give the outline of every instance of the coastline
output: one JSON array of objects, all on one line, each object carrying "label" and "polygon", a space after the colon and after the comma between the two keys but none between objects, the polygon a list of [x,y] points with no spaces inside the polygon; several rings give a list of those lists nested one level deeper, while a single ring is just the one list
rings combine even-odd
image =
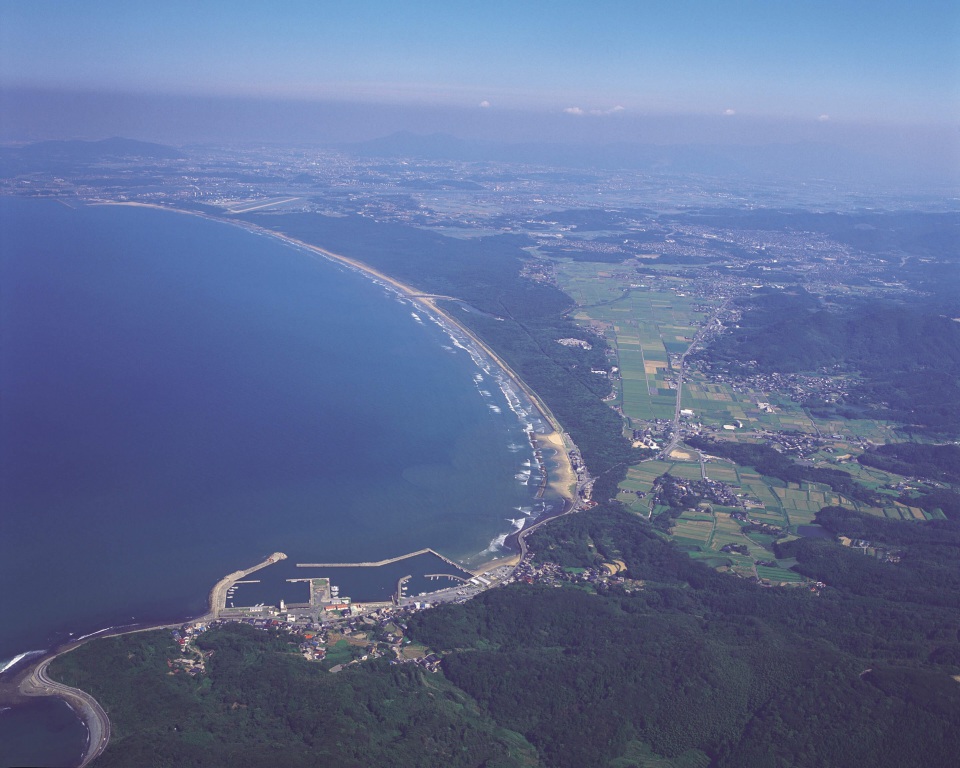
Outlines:
[{"label": "coastline", "polygon": [[229,588],[237,581],[269,565],[287,559],[287,554],[280,552],[275,552],[260,563],[250,568],[229,574],[216,583],[209,594],[209,612],[194,619],[194,621],[203,619],[216,620],[219,616],[219,612],[226,608],[226,595]]},{"label": "coastline", "polygon": [[[461,332],[501,369],[506,377],[528,398],[552,431],[544,434],[536,434],[537,442],[555,451],[554,460],[557,465],[554,471],[557,476],[546,485],[564,501],[564,510],[543,520],[550,519],[571,510],[576,504],[576,477],[568,453],[572,443],[553,413],[536,392],[532,390],[514,370],[471,330],[461,323],[448,312],[437,305],[440,300],[463,301],[453,297],[422,292],[360,261],[305,242],[280,232],[251,223],[200,212],[154,204],[129,201],[100,201],[91,204],[141,207],[194,216],[234,226],[255,233],[272,237],[324,259],[338,263],[360,272],[370,278],[387,284],[403,297]],[[511,557],[507,556],[494,561],[504,565]],[[507,540],[512,540],[517,534],[511,534]]]},{"label": "coastline", "polygon": [[530,401],[552,431],[542,434],[532,433],[541,450],[553,450],[554,454],[552,458],[556,465],[553,479],[547,479],[546,486],[563,501],[560,509],[535,521],[532,525],[508,534],[503,544],[514,552],[485,562],[472,568],[476,573],[502,566],[516,566],[526,554],[525,535],[545,522],[574,511],[577,503],[577,478],[568,453],[572,443],[552,412],[535,391],[531,389],[515,371],[470,329],[463,325],[448,312],[437,305],[438,300],[462,301],[451,297],[423,293],[359,261],[304,242],[279,232],[243,222],[235,222],[210,216],[211,220],[234,224],[252,231],[275,237],[296,247],[305,249],[322,257],[351,267],[374,279],[387,283],[403,297],[452,326],[462,333],[481,350]]},{"label": "coastline", "polygon": [[[479,572],[503,566],[515,566],[527,552],[523,537],[538,526],[556,517],[570,513],[577,508],[577,479],[568,452],[573,445],[548,407],[514,370],[471,330],[463,325],[436,302],[445,300],[458,301],[452,297],[423,293],[361,262],[255,224],[193,211],[145,203],[110,201],[95,201],[91,205],[126,205],[186,214],[242,228],[250,232],[270,236],[320,258],[343,265],[388,286],[403,298],[420,307],[443,327],[455,329],[477,347],[530,402],[551,431],[542,434],[530,432],[540,450],[552,450],[555,467],[546,480],[546,487],[563,502],[560,506],[528,527],[508,535],[505,544],[515,551],[493,559],[470,569]],[[199,616],[189,617],[177,622],[109,628],[84,637],[67,641],[34,658],[22,670],[10,672],[7,680],[0,681],[0,702],[21,703],[29,697],[56,697],[66,702],[84,724],[88,735],[85,751],[78,765],[83,768],[99,757],[108,745],[111,733],[110,718],[93,696],[81,690],[51,680],[47,674],[48,667],[56,658],[94,639],[176,627],[186,622],[216,618],[225,604],[227,589],[238,579],[286,557],[283,553],[274,553],[265,561],[250,569],[233,572],[216,583],[209,593],[209,611]]]},{"label": "coastline", "polygon": [[87,742],[78,768],[84,768],[100,756],[109,743],[111,728],[109,717],[94,697],[80,689],[67,686],[50,679],[47,675],[47,669],[50,663],[58,657],[79,647],[92,638],[87,638],[44,657],[40,662],[24,670],[15,681],[17,692],[23,697],[56,697],[66,702],[84,724],[87,730]]},{"label": "coastline", "polygon": [[12,673],[9,680],[0,681],[0,703],[18,704],[29,698],[52,697],[61,699],[74,711],[87,729],[87,742],[84,753],[76,768],[85,768],[107,748],[111,733],[111,724],[106,712],[92,695],[82,690],[56,682],[47,676],[47,669],[56,658],[72,651],[93,640],[124,635],[179,627],[188,622],[216,619],[225,602],[226,591],[235,582],[256,571],[287,558],[284,553],[278,552],[272,554],[263,561],[247,569],[233,572],[218,581],[210,591],[208,611],[198,616],[186,617],[182,621],[108,628],[61,644],[32,659],[25,667]]}]

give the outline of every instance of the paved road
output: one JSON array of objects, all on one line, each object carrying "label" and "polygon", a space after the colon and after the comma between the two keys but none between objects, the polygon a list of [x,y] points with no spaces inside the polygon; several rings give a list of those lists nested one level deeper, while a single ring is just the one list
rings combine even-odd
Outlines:
[{"label": "paved road", "polygon": [[697,332],[687,349],[680,358],[677,379],[677,393],[673,426],[673,435],[670,441],[660,453],[660,457],[666,459],[677,446],[681,440],[680,429],[680,416],[683,382],[686,358],[694,349],[703,336],[711,326],[713,320],[719,316],[730,303],[729,299],[724,302],[702,326]]},{"label": "paved road", "polygon": [[19,688],[20,692],[27,696],[56,696],[67,701],[75,710],[83,720],[89,731],[89,739],[86,751],[78,768],[85,768],[103,752],[109,742],[111,731],[109,718],[97,701],[84,691],[64,685],[50,679],[47,675],[47,667],[57,656],[53,656],[40,662],[21,682]]}]

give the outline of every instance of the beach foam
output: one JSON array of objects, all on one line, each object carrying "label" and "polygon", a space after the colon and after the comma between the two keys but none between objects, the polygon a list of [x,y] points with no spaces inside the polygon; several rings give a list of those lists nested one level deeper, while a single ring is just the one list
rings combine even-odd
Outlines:
[{"label": "beach foam", "polygon": [[11,669],[22,661],[42,655],[47,652],[45,650],[32,650],[19,654],[12,658],[0,663],[0,674],[1,674]]}]

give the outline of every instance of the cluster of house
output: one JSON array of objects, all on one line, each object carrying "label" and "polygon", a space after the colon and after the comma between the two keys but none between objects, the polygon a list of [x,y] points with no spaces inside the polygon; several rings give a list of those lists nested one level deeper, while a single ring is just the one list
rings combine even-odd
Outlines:
[{"label": "cluster of house", "polygon": [[666,506],[676,506],[676,502],[688,495],[697,497],[701,501],[724,506],[735,507],[740,506],[740,499],[731,487],[724,482],[709,479],[691,480],[677,477],[668,473],[657,478],[653,487],[654,503]]},{"label": "cluster of house", "polygon": [[[765,373],[743,374],[732,371],[730,364],[701,358],[696,359],[696,366],[709,382],[728,384],[737,393],[758,392],[775,392],[789,395],[796,402],[804,402],[813,398],[826,402],[835,402],[843,400],[849,393],[852,383],[850,379],[831,374],[839,373],[839,371],[825,371],[820,375],[785,373]],[[769,402],[761,401],[756,404],[761,411],[772,412],[772,407]],[[756,361],[749,361],[739,365],[757,365]]]},{"label": "cluster of house", "polygon": [[351,664],[391,655],[390,664],[414,664],[430,672],[439,671],[440,657],[433,653],[418,654],[410,649],[411,642],[404,634],[407,627],[404,619],[412,613],[432,606],[426,602],[417,602],[408,606],[381,608],[368,615],[349,614],[332,616],[328,614],[322,624],[298,618],[291,614],[275,613],[265,617],[231,617],[210,621],[191,622],[171,631],[171,637],[181,650],[181,657],[168,659],[167,663],[173,673],[182,671],[195,677],[206,671],[205,663],[211,653],[201,651],[193,641],[207,631],[228,624],[243,623],[261,630],[279,632],[297,641],[298,651],[309,661],[322,662],[327,659],[330,646],[343,639],[357,648],[357,657],[348,662],[331,667],[330,672],[338,672]]},{"label": "cluster of house", "polygon": [[874,557],[882,562],[897,563],[901,562],[902,555],[902,551],[890,549],[877,545],[863,539],[854,539],[850,537],[843,536],[839,536],[838,540],[842,546],[857,550],[866,555]]}]

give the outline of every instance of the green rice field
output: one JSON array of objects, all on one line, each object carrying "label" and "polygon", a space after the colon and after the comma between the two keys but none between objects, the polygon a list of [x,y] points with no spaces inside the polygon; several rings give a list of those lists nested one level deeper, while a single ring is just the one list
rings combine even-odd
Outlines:
[{"label": "green rice field", "polygon": [[[659,275],[655,289],[625,268],[596,263],[559,261],[557,274],[560,287],[578,302],[573,318],[603,331],[616,356],[621,378],[615,404],[622,409],[627,430],[641,428],[658,420],[672,420],[676,403],[676,357],[684,353],[716,302],[683,294],[668,275]],[[668,537],[698,560],[773,584],[801,584],[805,579],[787,568],[755,565],[756,560],[772,561],[772,536],[759,530],[745,533],[743,522],[731,518],[731,512],[747,512],[751,520],[779,528],[790,537],[796,535],[797,527],[812,523],[821,507],[839,505],[888,518],[921,520],[936,516],[894,501],[879,509],[836,494],[829,487],[812,483],[788,484],[721,460],[708,460],[705,466],[707,478],[727,484],[741,499],[742,507],[708,507],[683,513],[673,524]],[[685,417],[725,440],[757,443],[765,432],[791,431],[835,437],[814,458],[828,466],[838,465],[865,485],[875,489],[901,481],[896,475],[862,466],[852,460],[860,451],[860,441],[887,442],[897,439],[892,424],[877,421],[813,419],[803,407],[784,394],[708,381],[694,370],[686,370],[680,406],[694,413]],[[629,468],[616,498],[630,510],[650,520],[667,509],[655,506],[650,495],[656,478],[667,472],[678,478],[700,480],[702,471],[698,461],[645,461]],[[749,555],[720,551],[729,544],[746,546]]]}]

